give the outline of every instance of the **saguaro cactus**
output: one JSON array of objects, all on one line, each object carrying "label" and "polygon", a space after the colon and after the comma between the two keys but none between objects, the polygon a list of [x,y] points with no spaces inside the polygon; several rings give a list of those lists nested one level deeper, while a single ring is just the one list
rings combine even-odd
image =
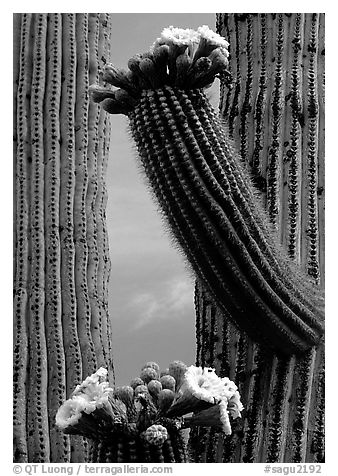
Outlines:
[{"label": "saguaro cactus", "polygon": [[81,439],[73,442],[55,427],[55,416],[59,407],[78,383],[98,366],[104,365],[113,377],[109,318],[106,293],[110,266],[106,233],[105,212],[106,195],[105,180],[106,163],[109,140],[109,122],[105,113],[88,100],[88,84],[99,80],[99,74],[109,55],[109,14],[14,14],[15,63],[14,67],[15,115],[15,219],[14,348],[14,460],[21,462],[55,462],[84,460],[86,451]]},{"label": "saguaro cactus", "polygon": [[[212,82],[216,74],[225,75],[228,65],[225,41],[204,27],[196,32],[171,28],[165,29],[150,51],[129,60],[127,72],[107,65],[105,79],[119,90],[93,87],[93,98],[110,113],[123,113],[129,116],[131,128],[145,171],[173,232],[212,303],[216,303],[221,311],[223,328],[231,320],[246,334],[262,345],[259,356],[252,348],[249,353],[241,351],[245,338],[237,348],[236,368],[240,368],[246,377],[246,358],[258,362],[262,373],[270,371],[264,359],[266,354],[273,355],[273,394],[276,412],[267,416],[256,400],[266,395],[267,374],[261,380],[256,379],[255,398],[247,407],[255,423],[244,430],[251,454],[242,460],[278,460],[286,440],[281,429],[285,407],[284,395],[289,396],[290,388],[286,384],[295,360],[294,353],[306,355],[296,362],[301,376],[297,393],[296,437],[299,445],[295,459],[303,457],[305,444],[303,427],[308,421],[308,402],[316,353],[314,346],[319,344],[323,331],[323,298],[315,283],[303,274],[281,248],[255,193],[250,184],[250,177],[232,145],[230,137],[233,127],[228,132],[207,101],[203,89]],[[204,345],[202,356],[220,339],[215,330],[216,318],[215,309],[209,307],[210,312],[200,315],[201,303],[197,291],[196,300],[198,311],[198,338]],[[215,434],[210,431],[207,436],[212,445],[207,445],[207,459],[222,461],[225,443],[220,439],[215,446]],[[264,456],[257,444],[258,425],[268,427],[268,445],[263,447]],[[227,338],[225,334],[218,355],[211,349],[213,360],[228,355]],[[248,103],[244,102],[245,110],[242,115],[242,133],[246,134],[246,118]],[[200,459],[200,445],[193,446],[192,456]],[[231,440],[237,456],[241,457],[241,445]],[[198,440],[205,448],[205,440],[198,434]],[[249,67],[248,84],[253,81]],[[228,458],[232,451],[227,449],[224,456]],[[243,389],[247,392],[252,389],[252,385]],[[271,180],[273,192],[277,185]],[[241,151],[246,150],[245,139]],[[290,200],[294,205],[294,194]]]},{"label": "saguaro cactus", "polygon": [[[220,108],[241,153],[241,158],[250,165],[254,181],[261,191],[261,198],[280,241],[287,250],[290,257],[323,288],[324,282],[324,217],[323,208],[324,174],[324,14],[218,14],[217,29],[230,43],[229,70],[232,76],[232,82],[223,83]],[[284,358],[256,344],[243,333],[239,333],[209,294],[202,283],[198,281],[196,290],[197,336],[197,364],[215,366],[218,372],[228,374],[239,385],[246,409],[243,422],[230,438],[220,439],[209,431],[196,433],[191,444],[197,461],[261,462],[268,461],[301,462],[324,461],[324,355],[322,345],[299,356]]]}]

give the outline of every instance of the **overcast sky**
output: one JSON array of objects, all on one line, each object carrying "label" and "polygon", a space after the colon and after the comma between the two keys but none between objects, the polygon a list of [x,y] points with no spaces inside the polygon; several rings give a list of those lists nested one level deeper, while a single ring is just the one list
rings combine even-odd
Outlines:
[{"label": "overcast sky", "polygon": [[[156,360],[163,369],[173,360],[180,359],[191,365],[195,362],[195,317],[193,301],[194,291],[194,279],[179,251],[174,246],[147,188],[145,178],[138,167],[136,150],[128,132],[128,122],[125,116],[112,116],[112,133],[107,181],[109,198],[107,210],[110,250],[112,265],[109,292],[109,303],[113,334],[115,372],[117,385],[128,384],[131,378],[138,375],[140,368],[145,361]],[[125,68],[129,58],[135,54],[147,51],[149,47],[160,34],[164,27],[172,26],[195,29],[204,24],[215,30],[215,14],[114,14],[113,15],[111,63]],[[213,89],[213,103],[217,104],[218,90]]]}]

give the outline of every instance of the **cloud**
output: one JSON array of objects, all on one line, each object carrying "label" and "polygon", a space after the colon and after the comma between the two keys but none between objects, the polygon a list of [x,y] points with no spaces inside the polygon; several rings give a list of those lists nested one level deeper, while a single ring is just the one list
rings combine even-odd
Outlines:
[{"label": "cloud", "polygon": [[175,320],[191,313],[193,307],[194,285],[189,279],[180,277],[179,278],[167,280],[161,286],[156,288],[153,292],[142,292],[138,293],[132,297],[127,307],[132,313],[138,316],[134,326],[133,330],[139,329],[155,320],[158,322],[159,320],[170,319]]}]

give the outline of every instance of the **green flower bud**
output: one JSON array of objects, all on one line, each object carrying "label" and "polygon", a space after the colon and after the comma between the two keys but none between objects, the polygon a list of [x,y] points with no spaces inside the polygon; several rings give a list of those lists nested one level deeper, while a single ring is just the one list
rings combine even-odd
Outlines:
[{"label": "green flower bud", "polygon": [[137,377],[131,380],[133,381],[130,382],[130,386],[134,389],[138,386],[140,385],[144,385],[144,381],[141,378]]},{"label": "green flower bud", "polygon": [[153,368],[159,375],[160,370],[160,366],[155,362],[152,361],[148,362],[143,366],[141,370],[143,370],[149,367],[149,368]]},{"label": "green flower bud", "polygon": [[187,365],[183,362],[178,360],[170,363],[169,368],[169,374],[175,378],[176,382],[176,391],[181,387],[185,373],[187,369]]},{"label": "green flower bud", "polygon": [[148,383],[147,387],[150,394],[155,401],[157,401],[158,397],[159,394],[162,389],[162,385],[160,381],[156,380],[152,380]]},{"label": "green flower bud", "polygon": [[154,368],[148,367],[144,369],[143,369],[140,374],[140,378],[146,383],[147,383],[158,378],[158,374],[156,370]]},{"label": "green flower bud", "polygon": [[162,388],[165,389],[169,389],[175,392],[176,381],[175,378],[170,375],[165,375],[160,378],[160,383],[162,384]]},{"label": "green flower bud", "polygon": [[164,389],[159,392],[158,399],[158,406],[161,413],[165,413],[170,407],[175,397],[175,393],[172,390],[168,389]]},{"label": "green flower bud", "polygon": [[139,394],[144,393],[149,393],[148,391],[148,387],[145,385],[138,385],[134,390],[134,394],[136,398]]},{"label": "green flower bud", "polygon": [[130,407],[133,403],[134,395],[134,391],[132,387],[130,386],[122,386],[120,387],[116,387],[114,391],[114,396],[115,396],[121,400],[127,407]]}]

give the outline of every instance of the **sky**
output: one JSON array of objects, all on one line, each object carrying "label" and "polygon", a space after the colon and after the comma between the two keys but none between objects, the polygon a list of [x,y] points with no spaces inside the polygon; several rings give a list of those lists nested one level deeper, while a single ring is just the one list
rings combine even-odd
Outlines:
[{"label": "sky", "polygon": [[[194,277],[179,249],[175,245],[152,197],[145,178],[138,164],[136,148],[130,136],[127,117],[120,115],[111,115],[111,140],[107,178],[108,195],[107,214],[110,252],[112,267],[109,288],[109,310],[112,323],[113,341],[113,352],[116,380],[116,385],[127,385],[133,377],[138,376],[142,365],[149,361],[156,361],[164,370],[172,360],[182,360],[189,364],[195,364],[195,322],[194,299]],[[113,13],[111,61],[116,66],[125,67],[129,58],[135,54],[147,51],[164,28],[170,25],[194,29],[205,24],[215,30],[215,13],[175,14],[171,13],[159,14],[123,14]],[[216,84],[210,94],[216,107],[218,100],[218,90]]]}]

